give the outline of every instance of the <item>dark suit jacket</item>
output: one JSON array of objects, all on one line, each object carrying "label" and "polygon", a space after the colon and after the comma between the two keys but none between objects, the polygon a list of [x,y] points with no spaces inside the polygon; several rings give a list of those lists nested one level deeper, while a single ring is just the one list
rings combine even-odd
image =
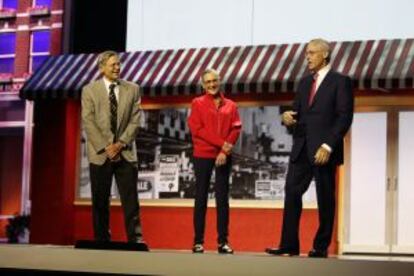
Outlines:
[{"label": "dark suit jacket", "polygon": [[[295,126],[293,137],[294,140],[291,155],[291,161],[295,163],[302,149],[306,149],[309,160],[313,162],[315,153],[320,146],[325,143],[331,147],[333,151],[331,155],[330,162],[337,164],[343,164],[343,138],[347,132],[352,122],[353,116],[353,108],[354,104],[351,79],[334,71],[330,70],[320,85],[315,96],[311,106],[308,105],[308,101],[313,79],[311,75],[304,77],[300,82],[296,96],[293,105],[293,110],[299,113],[297,118],[298,122]],[[303,148],[305,144],[307,148]]]}]

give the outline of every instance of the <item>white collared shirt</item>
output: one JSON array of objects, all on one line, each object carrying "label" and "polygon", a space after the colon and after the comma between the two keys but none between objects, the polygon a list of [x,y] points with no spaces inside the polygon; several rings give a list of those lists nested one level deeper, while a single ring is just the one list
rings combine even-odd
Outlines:
[{"label": "white collared shirt", "polygon": [[319,75],[318,76],[316,82],[316,91],[317,91],[320,85],[330,70],[331,68],[331,66],[329,64],[325,66],[315,73]]},{"label": "white collared shirt", "polygon": [[115,83],[110,81],[105,77],[103,77],[103,79],[107,92],[109,98],[110,89],[111,88],[109,88],[112,83],[113,83],[116,85],[114,90],[115,96],[117,101],[119,101],[119,82],[117,82]]}]

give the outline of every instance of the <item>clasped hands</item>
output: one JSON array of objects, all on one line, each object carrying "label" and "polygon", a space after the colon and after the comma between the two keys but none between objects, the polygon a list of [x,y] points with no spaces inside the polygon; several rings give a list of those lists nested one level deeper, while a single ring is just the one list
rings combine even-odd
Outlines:
[{"label": "clasped hands", "polygon": [[124,146],[124,144],[120,142],[116,142],[109,145],[105,148],[105,152],[107,156],[111,161],[115,162],[120,161],[120,154]]},{"label": "clasped hands", "polygon": [[227,142],[224,142],[223,147],[222,145],[221,151],[216,158],[215,163],[216,166],[220,166],[224,165],[227,161],[227,154],[228,156],[231,152],[232,151],[233,145]]}]

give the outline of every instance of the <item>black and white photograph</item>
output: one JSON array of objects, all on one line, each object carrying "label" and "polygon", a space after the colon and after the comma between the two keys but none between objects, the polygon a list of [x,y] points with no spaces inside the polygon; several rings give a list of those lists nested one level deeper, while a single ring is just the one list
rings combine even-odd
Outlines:
[{"label": "black and white photograph", "polygon": [[[234,149],[232,172],[230,179],[230,199],[253,200],[278,200],[283,201],[285,180],[292,143],[292,137],[290,131],[281,122],[281,114],[284,110],[284,106],[252,106],[239,108],[240,116],[244,124],[240,137]],[[190,112],[189,108],[165,108],[167,109],[146,110],[142,112],[141,121],[141,128],[136,140],[138,155],[139,170],[137,183],[140,199],[194,199],[195,179],[192,161],[192,143],[187,121]],[[90,199],[90,188],[88,167],[85,150],[85,137],[83,133],[81,144],[81,170],[78,193],[78,199]],[[311,203],[316,203],[314,182],[304,196],[304,202]],[[215,179],[213,174],[209,191],[209,198],[214,198],[213,184]],[[119,198],[116,185],[112,185],[112,197],[115,199]]]}]

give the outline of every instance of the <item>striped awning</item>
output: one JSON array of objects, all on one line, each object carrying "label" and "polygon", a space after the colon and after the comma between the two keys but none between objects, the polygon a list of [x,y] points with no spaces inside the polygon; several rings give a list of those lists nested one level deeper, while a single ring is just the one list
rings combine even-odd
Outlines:
[{"label": "striped awning", "polygon": [[[251,93],[285,93],[295,91],[299,81],[307,72],[305,54],[306,43],[291,44],[207,48],[129,52],[120,54],[122,65],[121,78],[140,84],[143,90],[144,95],[151,97],[169,95],[188,95],[200,93],[200,73],[207,68],[214,68],[218,70],[222,77],[226,93],[238,94]],[[338,71],[353,77],[357,90],[383,90],[410,89],[414,88],[414,39],[396,39],[394,40],[377,40],[346,42],[333,42],[331,63],[333,68]],[[79,98],[82,87],[89,82],[100,77],[97,65],[97,54],[79,54],[77,55],[63,55],[49,58],[33,76],[29,79],[21,90],[21,97],[28,99],[55,98]]]}]

